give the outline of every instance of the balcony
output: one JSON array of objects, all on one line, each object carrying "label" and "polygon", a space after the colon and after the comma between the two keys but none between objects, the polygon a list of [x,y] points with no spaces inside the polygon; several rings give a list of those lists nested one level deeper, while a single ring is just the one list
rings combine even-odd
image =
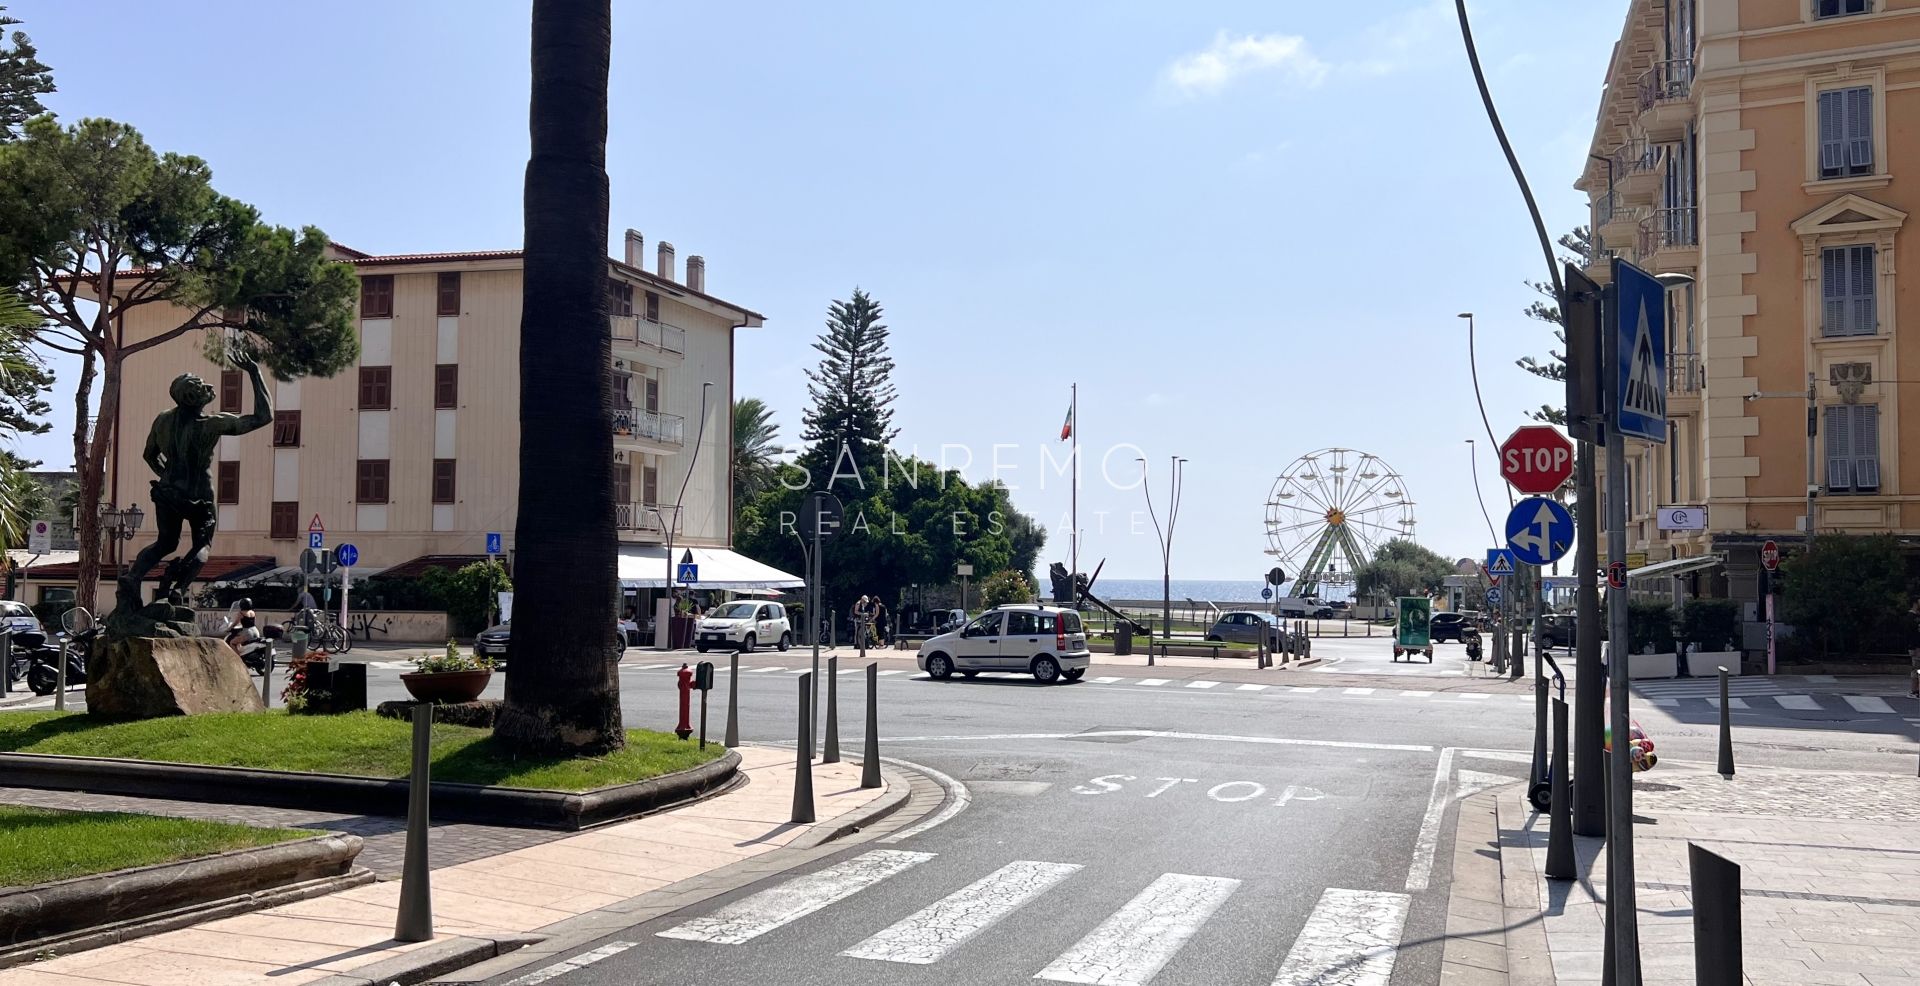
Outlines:
[{"label": "balcony", "polygon": [[667,517],[676,517],[673,529],[676,536],[681,530],[674,508],[668,505],[641,503],[616,503],[616,528],[619,533],[658,537],[664,537],[667,532]]},{"label": "balcony", "polygon": [[1617,256],[1621,256],[1622,251],[1606,246],[1603,240],[1595,243],[1584,268],[1586,275],[1597,284],[1604,285],[1611,281],[1612,269],[1612,260]]},{"label": "balcony", "polygon": [[1601,241],[1619,244],[1632,243],[1645,214],[1642,210],[1627,206],[1616,192],[1609,192],[1595,200],[1595,218]]},{"label": "balcony", "polygon": [[1693,68],[1692,58],[1678,58],[1657,62],[1640,77],[1638,85],[1639,95],[1639,122],[1642,130],[1650,140],[1659,141],[1679,140],[1684,134],[1686,125],[1695,115],[1690,99]]},{"label": "balcony", "polygon": [[1676,353],[1669,354],[1667,367],[1668,375],[1667,387],[1669,417],[1698,410],[1705,391],[1706,378],[1704,358],[1698,353]]},{"label": "balcony", "polygon": [[655,452],[674,452],[683,448],[683,419],[679,416],[628,406],[616,407],[613,420],[615,446]]},{"label": "balcony", "polygon": [[680,365],[686,350],[686,330],[678,326],[637,315],[612,315],[610,319],[611,336],[615,349],[652,365],[667,367]]},{"label": "balcony", "polygon": [[1621,205],[1654,206],[1662,189],[1665,148],[1644,138],[1634,138],[1621,146],[1612,156],[1614,191]]},{"label": "balcony", "polygon": [[1696,269],[1699,264],[1699,240],[1696,207],[1656,209],[1640,223],[1638,231],[1638,252],[1643,262],[1657,274],[1678,269]]}]

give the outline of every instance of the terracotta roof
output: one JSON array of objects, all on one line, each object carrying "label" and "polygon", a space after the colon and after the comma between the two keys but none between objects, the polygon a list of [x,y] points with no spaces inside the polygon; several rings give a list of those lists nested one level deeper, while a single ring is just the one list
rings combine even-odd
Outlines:
[{"label": "terracotta roof", "polygon": [[449,252],[381,255],[361,254],[348,260],[356,266],[373,266],[391,264],[440,262],[444,261],[517,259],[522,256],[522,250],[482,250]]},{"label": "terracotta roof", "polygon": [[[242,577],[271,569],[279,563],[272,555],[244,555],[240,556],[214,556],[209,559],[195,579],[201,583]],[[29,570],[34,580],[72,580],[78,577],[78,562],[72,563],[37,566]],[[145,581],[156,582],[165,574],[165,565],[154,568]],[[103,569],[102,579],[113,577],[113,571]]]},{"label": "terracotta roof", "polygon": [[384,577],[419,577],[430,569],[437,568],[455,570],[471,563],[486,560],[486,555],[468,555],[443,554],[419,556],[384,570],[380,574]]}]

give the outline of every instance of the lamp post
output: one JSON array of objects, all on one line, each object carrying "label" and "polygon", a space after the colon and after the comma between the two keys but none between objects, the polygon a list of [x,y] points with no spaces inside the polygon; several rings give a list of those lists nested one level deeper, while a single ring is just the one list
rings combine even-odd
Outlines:
[{"label": "lamp post", "polygon": [[1492,544],[1499,546],[1500,538],[1496,532],[1485,503],[1478,480],[1476,449],[1476,439],[1469,438],[1464,440],[1469,450],[1469,465],[1477,500],[1485,520]]},{"label": "lamp post", "polygon": [[119,543],[129,541],[136,537],[144,522],[145,513],[137,504],[120,510],[114,504],[99,504],[99,529],[108,542],[112,566],[117,572],[122,564]]},{"label": "lamp post", "polygon": [[672,649],[671,621],[673,616],[672,594],[675,578],[675,561],[672,553],[674,532],[680,520],[685,493],[698,462],[707,416],[708,393],[715,383],[707,381],[702,383],[700,416],[693,452],[688,461],[687,470],[676,498],[671,519],[663,518],[665,551],[665,587],[663,591],[663,613],[655,619],[660,629],[656,633],[656,642],[662,651]]},{"label": "lamp post", "polygon": [[1142,488],[1145,495],[1150,516],[1154,522],[1163,557],[1163,636],[1171,638],[1170,601],[1170,558],[1172,541],[1182,490],[1183,465],[1189,460],[1176,456],[1170,456],[1170,486],[1167,524],[1163,532],[1151,501],[1147,462],[1143,456],[1135,458],[1142,466]]}]

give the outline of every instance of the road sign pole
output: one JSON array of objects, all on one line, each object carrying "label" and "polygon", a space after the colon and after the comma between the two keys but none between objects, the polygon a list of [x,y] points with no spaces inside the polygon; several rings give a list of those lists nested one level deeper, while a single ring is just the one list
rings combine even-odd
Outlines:
[{"label": "road sign pole", "polygon": [[[1575,553],[1576,597],[1575,694],[1573,707],[1572,830],[1575,835],[1597,837],[1605,834],[1603,743],[1604,707],[1599,638],[1598,555],[1599,508],[1594,444],[1590,440],[1577,443],[1575,463],[1575,495],[1577,503]],[[1580,335],[1597,344],[1597,332],[1591,330],[1607,323],[1607,293],[1604,289],[1576,298],[1569,293],[1568,315],[1590,329]],[[1570,375],[1568,388],[1570,409],[1598,389],[1600,355],[1591,344],[1576,353],[1573,346],[1574,333],[1569,333],[1569,357],[1594,371],[1579,378]],[[1591,430],[1590,437],[1600,437],[1604,426],[1598,414],[1583,417],[1583,430]]]},{"label": "road sign pole", "polygon": [[[1629,693],[1630,674],[1628,592],[1623,578],[1617,586],[1611,578],[1608,587],[1608,723],[1613,745],[1608,758],[1607,896],[1613,915],[1613,933],[1604,944],[1613,957],[1614,983],[1637,984],[1640,979],[1633,849]],[[1618,363],[1617,312],[1609,312],[1603,322],[1603,358],[1612,411],[1607,424],[1606,503],[1609,567],[1626,564],[1626,438],[1620,427],[1619,388],[1612,382]],[[1614,282],[1607,292],[1617,308],[1620,264],[1616,260]]]},{"label": "road sign pole", "polygon": [[1541,633],[1543,612],[1544,570],[1537,566],[1533,569],[1534,581],[1531,593],[1530,643],[1533,651],[1535,700],[1535,732],[1530,786],[1536,785],[1546,778],[1547,770],[1548,716],[1548,689],[1545,671],[1544,641]]},{"label": "road sign pole", "polygon": [[[811,556],[812,570],[808,579],[811,590],[812,603],[808,606],[812,630],[812,672],[808,682],[817,682],[820,668],[820,611],[823,601],[823,594],[820,590],[821,566],[821,548],[820,527],[822,502],[817,495],[811,495],[808,502],[812,517],[812,549]],[[808,703],[807,752],[810,759],[815,755],[817,734],[811,723],[816,720],[819,709],[817,685],[809,685]]]}]

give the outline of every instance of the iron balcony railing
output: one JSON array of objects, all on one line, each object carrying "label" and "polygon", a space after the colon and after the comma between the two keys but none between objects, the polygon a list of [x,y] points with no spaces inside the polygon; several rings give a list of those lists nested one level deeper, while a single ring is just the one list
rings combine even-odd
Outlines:
[{"label": "iron balcony railing", "polygon": [[1640,223],[1639,253],[1646,256],[1663,249],[1693,247],[1698,247],[1697,209],[1693,207],[1658,209]]},{"label": "iron balcony railing", "polygon": [[1670,393],[1687,394],[1704,392],[1705,387],[1705,365],[1700,355],[1696,353],[1671,353],[1668,360],[1668,389]]},{"label": "iron balcony railing", "polygon": [[[616,503],[616,528],[621,531],[634,531],[657,534],[665,534],[668,526],[666,519],[674,515],[674,507],[665,505],[644,503]],[[675,533],[679,533],[680,527],[677,522],[673,526]]]},{"label": "iron balcony railing", "polygon": [[1689,56],[1657,62],[1640,77],[1639,84],[1639,107],[1643,111],[1660,102],[1671,100],[1684,100],[1689,97],[1693,75],[1693,61]]},{"label": "iron balcony railing", "polygon": [[1609,190],[1593,199],[1594,219],[1596,227],[1606,225],[1622,207],[1617,196],[1613,191]]},{"label": "iron balcony railing", "polygon": [[668,445],[679,446],[683,444],[683,420],[680,416],[632,407],[617,407],[614,414],[614,431],[616,436],[637,438]]},{"label": "iron balcony railing", "polygon": [[610,317],[612,338],[616,341],[640,345],[675,354],[684,354],[686,350],[686,329],[665,322],[636,315],[614,315]]},{"label": "iron balcony railing", "polygon": [[1612,155],[1613,177],[1616,181],[1629,175],[1655,171],[1661,166],[1664,158],[1664,149],[1662,145],[1642,138],[1634,138],[1622,144]]}]

